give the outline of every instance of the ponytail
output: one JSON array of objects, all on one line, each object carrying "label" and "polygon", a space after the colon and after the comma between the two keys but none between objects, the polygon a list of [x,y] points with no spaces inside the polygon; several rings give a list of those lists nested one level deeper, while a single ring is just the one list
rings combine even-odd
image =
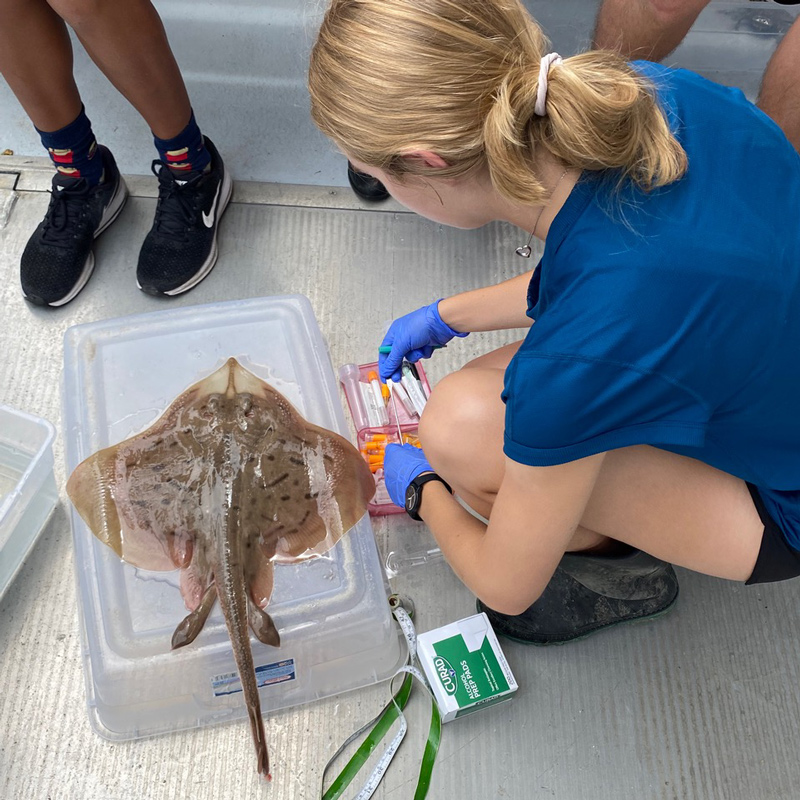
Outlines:
[{"label": "ponytail", "polygon": [[539,120],[542,144],[560,161],[585,170],[615,169],[646,191],[670,184],[683,176],[687,167],[686,154],[670,130],[667,120],[657,101],[653,85],[614,52],[590,51],[565,60],[564,64],[552,72],[548,90],[547,115]]},{"label": "ponytail", "polygon": [[545,36],[518,0],[332,0],[312,53],[309,74],[312,118],[349,156],[401,179],[405,174],[431,171],[400,155],[415,150],[431,150],[449,165],[435,173],[441,176],[460,176],[485,166],[499,193],[521,203],[542,204],[548,195],[537,175],[536,164],[544,149],[566,168],[594,171],[612,170],[646,191],[670,184],[684,175],[688,162],[658,103],[652,84],[620,57],[610,52],[592,51],[550,65],[544,116],[535,114],[540,62],[547,44]]}]

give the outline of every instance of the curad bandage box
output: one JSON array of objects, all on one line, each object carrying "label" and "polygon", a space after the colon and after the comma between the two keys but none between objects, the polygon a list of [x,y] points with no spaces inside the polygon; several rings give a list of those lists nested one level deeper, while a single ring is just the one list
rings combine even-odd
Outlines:
[{"label": "curad bandage box", "polygon": [[442,722],[448,722],[479,709],[511,698],[518,687],[486,614],[482,613],[418,635],[417,644],[418,659],[431,687],[442,715]]}]

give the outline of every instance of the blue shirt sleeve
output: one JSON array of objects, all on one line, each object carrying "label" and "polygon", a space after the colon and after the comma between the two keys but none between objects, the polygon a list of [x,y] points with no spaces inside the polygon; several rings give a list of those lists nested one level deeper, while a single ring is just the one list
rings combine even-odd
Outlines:
[{"label": "blue shirt sleeve", "polygon": [[641,444],[703,447],[709,414],[702,401],[689,390],[662,375],[610,360],[534,352],[519,352],[512,361],[506,373],[503,395],[506,406],[504,453],[512,460],[532,466],[546,466],[564,463],[617,448]]}]

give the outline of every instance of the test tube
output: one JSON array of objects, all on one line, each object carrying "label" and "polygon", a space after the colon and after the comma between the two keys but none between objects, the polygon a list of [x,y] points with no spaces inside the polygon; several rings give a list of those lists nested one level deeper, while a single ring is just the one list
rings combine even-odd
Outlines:
[{"label": "test tube", "polygon": [[377,409],[375,406],[374,396],[370,385],[358,381],[357,386],[360,392],[365,410],[369,427],[381,427],[381,420]]},{"label": "test tube", "polygon": [[369,371],[368,376],[369,386],[372,392],[375,410],[382,426],[387,426],[389,423],[389,419],[377,374],[375,371]]},{"label": "test tube", "polygon": [[415,363],[408,362],[409,369],[412,375],[416,381],[419,387],[423,397],[427,399],[429,397],[429,393],[426,389],[420,378],[418,369]]},{"label": "test tube", "polygon": [[401,383],[408,393],[410,399],[416,410],[418,415],[421,416],[424,410],[426,403],[426,399],[421,389],[418,381],[413,375],[407,362],[403,362]]},{"label": "test tube", "polygon": [[396,382],[392,381],[392,390],[394,393],[394,399],[400,401],[409,417],[413,418],[418,415],[414,406],[406,390],[401,382]]},{"label": "test tube", "polygon": [[355,364],[346,364],[341,367],[339,373],[343,383],[347,387],[351,387],[348,396],[352,406],[353,415],[355,419],[356,427],[361,427],[371,424],[368,412],[361,389],[359,367]]}]

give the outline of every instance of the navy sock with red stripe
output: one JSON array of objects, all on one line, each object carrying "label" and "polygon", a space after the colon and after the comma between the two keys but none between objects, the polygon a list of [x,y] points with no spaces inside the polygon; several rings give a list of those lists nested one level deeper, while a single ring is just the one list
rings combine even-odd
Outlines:
[{"label": "navy sock with red stripe", "polygon": [[200,172],[204,170],[210,162],[211,157],[205,146],[202,135],[192,112],[189,122],[185,128],[175,137],[168,139],[161,139],[154,136],[154,142],[162,161],[172,170],[176,177],[182,174]]},{"label": "navy sock with red stripe", "polygon": [[102,159],[98,152],[97,144],[90,121],[86,115],[83,105],[80,114],[73,122],[55,132],[47,132],[36,129],[40,136],[41,141],[58,171],[67,177],[84,178],[90,186],[98,185],[102,179],[104,166]]}]

